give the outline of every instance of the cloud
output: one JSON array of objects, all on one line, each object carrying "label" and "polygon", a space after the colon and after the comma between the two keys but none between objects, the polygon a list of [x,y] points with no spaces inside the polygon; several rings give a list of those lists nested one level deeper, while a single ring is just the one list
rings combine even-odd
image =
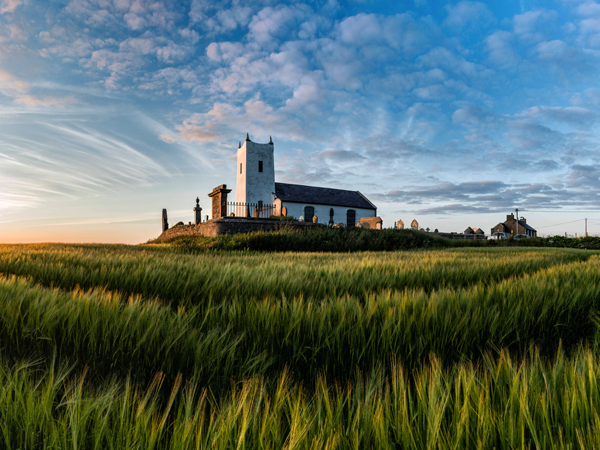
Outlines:
[{"label": "cloud", "polygon": [[570,167],[570,171],[567,178],[567,184],[578,189],[589,188],[596,190],[600,187],[600,168],[596,165],[576,164]]},{"label": "cloud", "polygon": [[211,111],[207,114],[194,114],[189,118],[184,120],[182,124],[175,127],[177,131],[176,135],[170,134],[163,134],[158,137],[166,143],[172,143],[181,140],[181,141],[202,143],[213,142],[218,139],[221,135],[218,130],[218,124],[207,118],[211,115]]},{"label": "cloud", "polygon": [[364,160],[366,158],[355,151],[351,151],[333,148],[329,148],[318,153],[318,157],[324,158],[330,160],[338,162],[344,162],[360,160]]},{"label": "cloud", "polygon": [[532,11],[528,11],[522,14],[514,16],[513,21],[513,31],[523,40],[528,43],[538,42],[544,40],[552,25],[558,18],[558,14],[556,11],[544,9],[539,9]]},{"label": "cloud", "polygon": [[192,0],[189,16],[191,22],[200,26],[211,35],[230,32],[240,27],[247,26],[252,18],[252,14],[255,8],[261,8],[261,2],[252,2],[251,6],[232,5],[228,1],[215,2],[203,0]]},{"label": "cloud", "polygon": [[200,35],[194,30],[187,28],[185,29],[181,29],[178,31],[181,36],[185,39],[189,40],[192,45],[193,45],[197,44],[200,40]]},{"label": "cloud", "polygon": [[145,90],[151,90],[157,92],[163,92],[171,95],[182,90],[187,90],[192,89],[200,84],[196,72],[188,68],[181,68],[167,67],[151,74],[145,79],[146,81],[138,85],[138,89]]},{"label": "cloud", "polygon": [[30,89],[29,84],[24,81],[19,79],[12,74],[4,70],[0,69],[0,93],[6,96],[11,97],[18,97],[27,93]]},{"label": "cloud", "polygon": [[19,5],[22,4],[23,0],[4,0],[0,1],[0,14],[10,13],[14,12]]},{"label": "cloud", "polygon": [[446,10],[448,14],[443,23],[445,27],[455,31],[463,33],[468,32],[474,32],[487,27],[495,22],[495,18],[489,8],[484,3],[465,1],[461,1],[454,5],[447,5]]},{"label": "cloud", "polygon": [[597,113],[589,109],[581,107],[558,107],[536,106],[537,107],[532,107],[523,112],[523,115],[528,116],[572,124],[577,125],[584,125],[589,124],[597,119],[598,115]]},{"label": "cloud", "polygon": [[28,83],[18,78],[12,74],[4,70],[0,69],[0,93],[13,99],[13,104],[36,108],[41,107],[64,106],[78,102],[73,96],[61,97],[50,97],[40,98],[30,94],[31,87]]},{"label": "cloud", "polygon": [[159,139],[166,143],[172,144],[178,141],[178,138],[175,136],[171,134],[161,134],[160,136],[159,134]]},{"label": "cloud", "polygon": [[14,104],[22,105],[30,107],[48,107],[57,106],[62,107],[78,103],[74,96],[62,97],[49,97],[39,98],[35,96],[31,95],[24,95],[19,97],[14,100]]},{"label": "cloud", "polygon": [[113,2],[105,0],[71,0],[65,9],[68,12],[79,18],[84,19],[87,24],[93,26],[101,26],[110,23],[123,23],[129,28],[136,31],[148,28],[159,28],[170,29],[181,16],[175,7],[177,3],[166,2],[159,0],[117,0]]},{"label": "cloud", "polygon": [[516,50],[514,44],[515,38],[513,33],[503,30],[499,30],[486,37],[484,43],[489,56],[489,60],[494,64],[505,68],[518,64],[521,59]]},{"label": "cloud", "polygon": [[468,123],[472,125],[479,125],[493,121],[496,122],[500,120],[498,116],[492,112],[484,109],[477,105],[470,105],[457,110],[453,113],[452,118],[453,123]]},{"label": "cloud", "polygon": [[585,17],[600,17],[600,4],[591,1],[587,1],[580,4],[577,9],[577,13]]},{"label": "cloud", "polygon": [[248,38],[255,42],[264,48],[270,48],[282,38],[289,38],[289,35],[295,33],[299,25],[311,16],[313,12],[309,6],[300,4],[292,6],[281,5],[274,7],[267,7],[258,12],[252,19],[249,24],[249,29]]}]

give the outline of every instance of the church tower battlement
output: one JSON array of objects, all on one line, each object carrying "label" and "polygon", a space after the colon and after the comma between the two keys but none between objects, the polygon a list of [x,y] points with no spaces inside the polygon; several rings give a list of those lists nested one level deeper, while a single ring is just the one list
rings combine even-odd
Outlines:
[{"label": "church tower battlement", "polygon": [[248,134],[245,141],[239,145],[237,153],[237,165],[236,202],[258,204],[261,202],[264,204],[272,204],[274,200],[275,186],[274,153],[274,145],[271,137],[268,144],[259,144],[251,141]]}]

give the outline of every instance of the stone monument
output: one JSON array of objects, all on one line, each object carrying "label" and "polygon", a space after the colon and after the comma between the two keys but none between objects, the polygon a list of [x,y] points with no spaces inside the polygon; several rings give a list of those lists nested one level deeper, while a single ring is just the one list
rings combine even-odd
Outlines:
[{"label": "stone monument", "polygon": [[213,220],[221,218],[227,216],[227,194],[231,192],[231,189],[227,189],[227,185],[223,183],[223,185],[215,187],[211,193],[207,195],[212,198],[212,218]]},{"label": "stone monument", "polygon": [[195,221],[195,225],[197,225],[201,223],[202,222],[202,218],[201,215],[202,209],[199,204],[199,198],[197,197],[196,201],[196,205],[193,210],[194,211]]}]

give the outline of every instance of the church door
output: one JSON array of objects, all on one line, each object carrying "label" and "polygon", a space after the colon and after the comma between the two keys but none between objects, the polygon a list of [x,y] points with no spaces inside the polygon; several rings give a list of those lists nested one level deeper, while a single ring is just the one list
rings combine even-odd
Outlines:
[{"label": "church door", "polygon": [[304,211],[304,220],[308,222],[312,222],[314,214],[314,207],[310,206],[305,206]]},{"label": "church door", "polygon": [[354,227],[356,224],[356,214],[355,210],[348,210],[347,213],[347,227]]}]

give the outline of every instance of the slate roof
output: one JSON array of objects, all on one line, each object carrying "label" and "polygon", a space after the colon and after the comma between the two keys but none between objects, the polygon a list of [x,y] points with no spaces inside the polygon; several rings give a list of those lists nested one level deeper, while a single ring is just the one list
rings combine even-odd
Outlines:
[{"label": "slate roof", "polygon": [[532,227],[527,224],[526,223],[519,220],[518,222],[519,224],[519,230],[522,227],[531,231],[537,231]]},{"label": "slate roof", "polygon": [[[521,229],[521,227],[525,229],[527,229],[531,231],[537,232],[537,230],[532,227],[524,222],[523,222],[519,220],[519,229]],[[506,223],[510,221],[505,221],[504,223],[500,223],[497,225],[495,226],[502,225],[503,225],[505,230],[507,229],[506,227]]]},{"label": "slate roof", "polygon": [[372,204],[369,200],[358,191],[353,191],[329,188],[325,188],[285,183],[275,183],[275,196],[283,201],[298,203],[315,204],[350,207],[366,209],[376,210],[376,206]]}]

